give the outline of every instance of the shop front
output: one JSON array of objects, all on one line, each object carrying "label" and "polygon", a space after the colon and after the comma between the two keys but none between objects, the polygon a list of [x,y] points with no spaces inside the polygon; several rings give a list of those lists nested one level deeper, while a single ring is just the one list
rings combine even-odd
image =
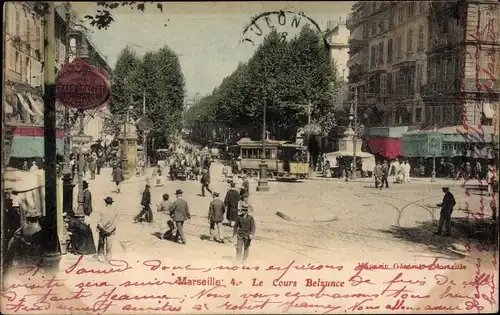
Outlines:
[{"label": "shop front", "polygon": [[492,130],[491,126],[483,126],[481,129],[471,125],[466,131],[462,126],[439,128],[435,131],[423,130],[409,132],[403,135],[402,147],[404,156],[409,158],[412,168],[416,169],[416,174],[427,176],[432,172],[433,163],[436,163],[436,171],[438,175],[451,176],[455,169],[462,166],[464,162],[473,160],[478,161],[486,166],[494,160],[496,155],[495,146],[498,146],[498,136],[490,134]]},{"label": "shop front", "polygon": [[402,135],[408,131],[408,126],[399,126],[397,127],[374,127],[365,129],[365,138],[371,153],[388,159],[394,159],[398,157],[403,155],[402,144]]},{"label": "shop front", "polygon": [[[28,159],[41,160],[44,156],[45,145],[44,138],[44,128],[32,126],[26,127],[20,126],[13,127],[12,141],[9,164],[14,167],[20,168],[23,160]],[[64,152],[64,147],[63,130],[57,130],[56,135],[56,149],[58,155],[63,156]]]}]

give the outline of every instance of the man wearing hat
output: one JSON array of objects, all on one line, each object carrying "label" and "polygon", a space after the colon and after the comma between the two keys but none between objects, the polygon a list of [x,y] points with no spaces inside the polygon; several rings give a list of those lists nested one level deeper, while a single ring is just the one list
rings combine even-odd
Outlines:
[{"label": "man wearing hat", "polygon": [[98,252],[98,257],[106,261],[112,258],[113,236],[116,231],[116,224],[117,214],[116,210],[112,206],[114,201],[113,198],[109,196],[104,199],[105,204],[105,208],[99,211],[97,223],[97,229],[99,233]]},{"label": "man wearing hat", "polygon": [[89,187],[88,182],[84,180],[82,183],[83,191],[83,206],[84,212],[86,216],[90,216],[93,211],[92,202],[92,195],[89,189]]},{"label": "man wearing hat", "polygon": [[205,197],[205,188],[208,192],[212,193],[211,189],[209,188],[210,182],[210,174],[208,169],[204,169],[200,181],[202,186],[201,189],[202,197]]},{"label": "man wearing hat", "polygon": [[441,204],[437,204],[438,207],[441,207],[440,217],[438,227],[438,231],[434,234],[440,235],[444,226],[444,232],[443,236],[451,236],[451,215],[454,207],[456,203],[455,199],[453,195],[449,190],[449,187],[443,187],[442,190],[445,194],[443,200]]},{"label": "man wearing hat", "polygon": [[236,259],[241,261],[242,251],[243,253],[243,263],[247,260],[249,253],[249,249],[251,242],[255,235],[255,230],[256,230],[254,218],[248,212],[248,204],[244,203],[241,207],[241,214],[239,215],[233,230],[233,237],[237,237]]},{"label": "man wearing hat", "polygon": [[188,205],[186,201],[182,198],[183,192],[182,190],[178,189],[175,193],[177,198],[172,205],[169,210],[170,215],[172,219],[176,224],[177,232],[174,238],[175,243],[180,239],[182,244],[186,244],[186,240],[183,231],[183,225],[186,220],[191,218]]},{"label": "man wearing hat", "polygon": [[248,197],[249,197],[250,187],[249,181],[248,180],[246,174],[243,174],[242,178],[243,180],[242,184],[242,188],[245,189],[247,196]]},{"label": "man wearing hat", "polygon": [[134,223],[135,223],[142,220],[142,216],[144,215],[144,220],[150,224],[153,220],[153,214],[150,206],[151,204],[151,200],[150,185],[146,183],[145,188],[145,189],[142,194],[141,201],[142,209],[140,213],[134,218]]},{"label": "man wearing hat", "polygon": [[[213,192],[213,199],[209,206],[208,219],[210,226],[210,240],[215,240],[219,242],[223,242],[221,235],[221,228],[222,222],[224,218],[225,207],[223,202],[219,198],[219,192]],[[215,235],[215,227],[217,227],[217,235]]]}]

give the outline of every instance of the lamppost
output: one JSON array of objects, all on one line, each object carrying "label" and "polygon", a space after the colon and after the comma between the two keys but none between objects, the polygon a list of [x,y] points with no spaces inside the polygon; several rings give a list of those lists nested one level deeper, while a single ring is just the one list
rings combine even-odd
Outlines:
[{"label": "lamppost", "polygon": [[124,123],[123,134],[123,138],[124,144],[123,142],[122,162],[122,167],[125,178],[128,178],[128,149],[127,126],[130,119],[130,111],[134,108],[131,104],[127,109],[126,113],[126,117]]},{"label": "lamppost", "polygon": [[[436,181],[436,155],[437,154],[433,153],[433,162],[432,167],[431,180],[429,181],[434,182]],[[436,125],[434,125],[433,132],[437,132],[437,128]]]},{"label": "lamppost", "polygon": [[266,152],[266,148],[265,144],[266,140],[266,121],[267,101],[267,97],[264,101],[263,110],[263,119],[262,142],[262,153],[261,157],[262,157],[260,165],[259,164],[260,170],[260,174],[258,182],[257,191],[269,191],[268,181],[267,176],[267,169]]},{"label": "lamppost", "polygon": [[356,178],[357,165],[356,161],[357,141],[359,136],[363,134],[364,130],[364,124],[359,125],[358,121],[357,108],[357,90],[356,88],[354,99],[351,104],[349,116],[349,129],[352,130],[352,125],[354,128],[354,132],[352,133],[353,145],[353,158],[351,176],[352,180]]}]

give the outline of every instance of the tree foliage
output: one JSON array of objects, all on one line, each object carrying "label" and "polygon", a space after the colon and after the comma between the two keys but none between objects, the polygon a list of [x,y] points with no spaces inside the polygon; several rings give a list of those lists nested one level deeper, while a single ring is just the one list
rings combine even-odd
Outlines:
[{"label": "tree foliage", "polygon": [[[319,34],[306,25],[297,36],[285,42],[275,29],[267,35],[248,62],[239,64],[236,70],[222,81],[218,88],[187,110],[185,123],[188,129],[195,130],[203,126],[214,129],[214,126],[229,128],[236,134],[245,134],[256,139],[262,134],[263,110],[266,105],[266,129],[277,139],[290,139],[295,133],[297,128],[307,124],[308,116],[307,109],[303,105],[312,104],[311,118],[326,128],[330,127],[328,122],[334,109],[335,99],[341,83],[336,77],[334,63]],[[197,140],[195,134],[201,132],[197,131],[191,133],[193,140]],[[211,139],[219,142],[223,139]]]},{"label": "tree foliage", "polygon": [[129,46],[120,52],[115,68],[111,89],[112,93],[112,101],[110,107],[112,117],[106,121],[106,130],[119,131],[124,121],[127,110],[131,104],[134,108],[130,112],[131,119],[137,119],[143,116],[143,97],[145,96],[146,111],[145,116],[151,119],[154,125],[151,131],[150,136],[158,146],[166,145],[170,136],[180,132],[185,90],[185,82],[178,57],[169,47],[165,46],[157,51],[147,53],[140,59]]},{"label": "tree foliage", "polygon": [[89,20],[91,26],[96,27],[99,29],[107,29],[114,21],[114,19],[112,11],[120,7],[128,7],[133,10],[144,12],[146,9],[147,4],[156,4],[156,9],[163,12],[163,4],[159,2],[151,1],[146,2],[142,1],[98,1],[97,5],[103,8],[97,11],[95,15],[87,15],[83,18]]}]

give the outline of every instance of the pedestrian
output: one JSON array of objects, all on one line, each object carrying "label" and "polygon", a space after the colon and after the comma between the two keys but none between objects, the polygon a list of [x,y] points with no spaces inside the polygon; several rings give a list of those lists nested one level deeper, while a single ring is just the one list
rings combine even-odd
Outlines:
[{"label": "pedestrian", "polygon": [[26,161],[24,161],[22,166],[22,170],[25,171],[29,171],[29,169],[28,162]]},{"label": "pedestrian", "polygon": [[209,189],[210,179],[210,174],[208,169],[205,169],[203,172],[202,176],[200,181],[202,186],[201,189],[201,193],[202,197],[205,197],[205,189],[212,194],[212,192],[210,188]]},{"label": "pedestrian", "polygon": [[162,187],[164,185],[163,180],[163,173],[162,169],[160,165],[158,165],[156,170],[155,171],[154,176],[156,177],[155,182],[155,186],[158,187]]},{"label": "pedestrian", "polygon": [[238,216],[233,232],[233,237],[237,237],[236,254],[236,259],[240,261],[243,253],[243,262],[247,261],[249,254],[249,248],[251,244],[251,241],[255,236],[256,227],[254,218],[248,212],[248,205],[244,204],[242,206],[242,212],[240,216]]},{"label": "pedestrian", "polygon": [[375,188],[378,188],[379,184],[381,187],[380,189],[382,189],[381,180],[382,182],[382,177],[383,175],[381,166],[380,161],[378,161],[375,167],[373,172],[374,174],[375,184]]},{"label": "pedestrian", "polygon": [[491,196],[493,193],[494,195],[494,188],[497,184],[497,174],[495,168],[492,166],[491,165],[487,174],[486,179],[488,187],[488,196]]},{"label": "pedestrian", "polygon": [[184,222],[192,217],[191,216],[189,211],[189,207],[186,201],[182,198],[183,194],[182,190],[178,189],[175,193],[177,199],[172,205],[169,210],[170,215],[174,221],[176,226],[177,233],[174,237],[174,242],[178,242],[180,238],[182,244],[186,244],[186,241],[183,230]]},{"label": "pedestrian", "polygon": [[89,189],[89,186],[87,181],[83,181],[82,183],[83,191],[83,207],[85,215],[88,217],[92,214],[93,210],[92,203],[92,194]]},{"label": "pedestrian", "polygon": [[226,215],[228,222],[231,227],[234,227],[235,221],[237,220],[238,216],[238,203],[240,200],[240,196],[239,192],[236,188],[235,185],[236,186],[234,182],[230,182],[230,188],[226,194],[224,202],[225,205],[227,210]]},{"label": "pedestrian", "polygon": [[[224,219],[225,207],[224,203],[219,199],[219,192],[213,192],[213,200],[210,202],[208,215],[208,219],[210,227],[210,240],[215,240],[218,242],[224,243],[221,237],[221,227],[223,219]],[[217,234],[215,234],[215,228],[217,228]]]},{"label": "pedestrian", "polygon": [[384,162],[381,168],[382,172],[382,177],[380,189],[382,190],[382,189],[385,183],[385,188],[389,188],[388,179],[389,171],[389,167],[387,161],[384,161]]},{"label": "pedestrian", "polygon": [[153,214],[151,208],[151,198],[150,185],[146,184],[144,190],[142,194],[141,201],[142,209],[140,213],[134,218],[134,223],[139,222],[137,221],[142,221],[142,217],[144,216],[144,221],[151,223],[153,220]]},{"label": "pedestrian", "polygon": [[246,191],[247,195],[247,197],[249,197],[250,187],[249,181],[248,180],[246,174],[243,174],[242,178],[243,180],[242,185],[242,189],[243,187]]},{"label": "pedestrian", "polygon": [[403,180],[406,182],[410,182],[410,178],[411,166],[408,161],[405,160],[404,163],[404,167]]},{"label": "pedestrian", "polygon": [[441,204],[437,204],[438,207],[441,207],[440,217],[438,227],[438,231],[434,234],[440,235],[444,228],[444,232],[443,236],[451,236],[451,215],[453,211],[453,207],[457,204],[453,195],[449,190],[449,187],[443,187],[442,190],[444,194],[443,200]]},{"label": "pedestrian", "polygon": [[112,259],[113,243],[113,236],[116,231],[116,227],[117,213],[113,206],[112,207],[114,201],[113,198],[108,196],[104,199],[105,205],[105,209],[99,210],[99,214],[97,222],[97,229],[99,233],[98,250],[98,257],[102,260],[107,261]]},{"label": "pedestrian", "polygon": [[93,180],[95,179],[97,164],[96,157],[95,153],[92,153],[88,160],[88,164],[91,177],[90,179]]},{"label": "pedestrian", "polygon": [[116,192],[119,193],[120,193],[121,184],[124,180],[124,177],[123,172],[120,166],[119,165],[115,165],[113,168],[112,176],[113,178],[113,182],[115,182],[116,186]]},{"label": "pedestrian", "polygon": [[163,235],[164,234],[168,228],[167,221],[168,223],[169,217],[169,212],[168,212],[173,203],[169,199],[169,194],[165,193],[162,197],[162,202],[158,205],[157,206],[157,210],[160,214],[159,218],[160,222],[160,231]]},{"label": "pedestrian", "polygon": [[97,156],[96,165],[97,175],[100,175],[101,168],[103,167],[104,161],[104,156],[102,152],[102,150],[99,154],[98,158]]}]

